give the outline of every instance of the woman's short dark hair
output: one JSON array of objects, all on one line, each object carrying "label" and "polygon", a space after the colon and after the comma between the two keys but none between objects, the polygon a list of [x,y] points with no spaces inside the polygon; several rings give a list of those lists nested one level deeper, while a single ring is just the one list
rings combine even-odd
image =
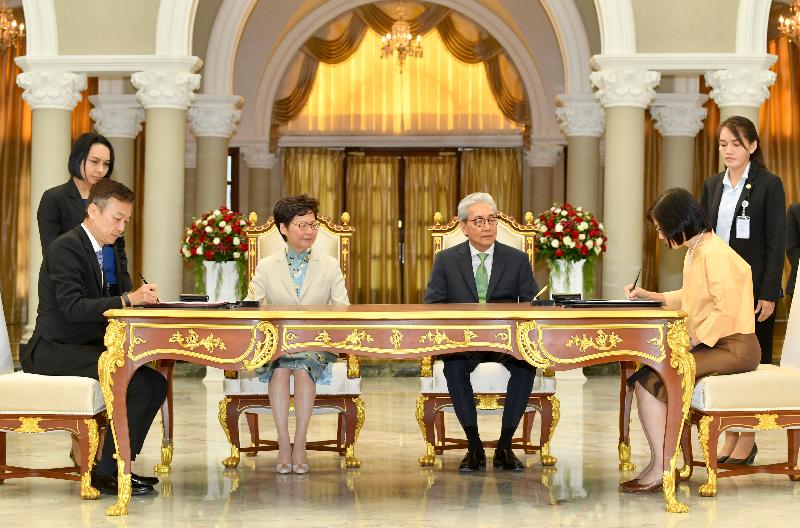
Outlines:
[{"label": "woman's short dark hair", "polygon": [[82,179],[81,168],[88,156],[91,148],[94,144],[101,144],[107,147],[110,153],[109,166],[108,170],[104,177],[109,178],[113,171],[115,158],[113,146],[107,138],[102,135],[92,132],[81,134],[78,138],[77,138],[72,147],[68,162],[68,170],[70,175],[77,178]]},{"label": "woman's short dark hair", "polygon": [[[305,194],[301,195],[284,197],[278,201],[275,205],[273,213],[274,222],[278,227],[282,224],[287,228],[295,216],[302,216],[313,212],[315,219],[318,215],[319,201],[315,198],[311,197]],[[288,238],[281,233],[284,240]]]},{"label": "woman's short dark hair", "polygon": [[662,234],[672,248],[676,248],[695,236],[710,229],[710,224],[700,205],[691,193],[682,188],[673,188],[666,191],[655,200],[648,210],[647,219],[652,223],[656,224]]},{"label": "woman's short dark hair", "polygon": [[753,166],[767,170],[764,156],[761,147],[761,142],[755,126],[753,122],[747,118],[742,116],[731,116],[721,123],[718,132],[718,136],[724,127],[731,132],[739,143],[744,146],[745,142],[742,138],[746,139],[748,144],[756,143],[756,149],[750,156],[750,161]]},{"label": "woman's short dark hair", "polygon": [[134,192],[123,184],[117,181],[109,179],[102,179],[91,187],[89,194],[87,203],[96,205],[101,210],[105,209],[109,201],[113,198],[125,203],[133,204],[135,199]]}]

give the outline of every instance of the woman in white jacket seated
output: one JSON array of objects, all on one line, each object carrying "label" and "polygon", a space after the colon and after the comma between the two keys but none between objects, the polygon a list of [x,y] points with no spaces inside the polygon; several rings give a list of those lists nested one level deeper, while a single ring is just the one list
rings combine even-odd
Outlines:
[{"label": "woman in white jacket seated", "polygon": [[[319,225],[317,219],[319,200],[305,195],[285,197],[276,203],[273,214],[275,224],[287,244],[286,248],[262,258],[259,262],[249,286],[248,300],[259,300],[261,304],[280,305],[349,305],[344,279],[338,261],[332,256],[312,252],[311,248],[317,237]],[[301,352],[283,355],[258,370],[260,380],[268,383],[268,392],[279,443],[277,473],[308,473],[309,469],[306,447],[306,437],[316,395],[316,384],[329,384],[331,380],[331,363],[336,361],[336,355],[326,352]],[[290,398],[290,375],[294,375],[294,398],[296,418],[294,445],[290,441],[288,426]]]}]

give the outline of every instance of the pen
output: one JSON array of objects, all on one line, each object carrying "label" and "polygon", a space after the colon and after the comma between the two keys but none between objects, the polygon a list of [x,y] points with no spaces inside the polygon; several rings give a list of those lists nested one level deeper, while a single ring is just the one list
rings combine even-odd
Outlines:
[{"label": "pen", "polygon": [[548,286],[546,284],[545,286],[541,288],[541,289],[533,298],[533,300],[537,300],[539,296],[547,290]]},{"label": "pen", "polygon": [[638,280],[639,277],[641,272],[641,267],[639,271],[637,274],[631,289],[631,293],[634,289],[635,290]]},{"label": "pen", "polygon": [[139,272],[139,275],[143,282],[143,284],[148,284],[148,283],[144,277],[143,276],[141,272]]}]

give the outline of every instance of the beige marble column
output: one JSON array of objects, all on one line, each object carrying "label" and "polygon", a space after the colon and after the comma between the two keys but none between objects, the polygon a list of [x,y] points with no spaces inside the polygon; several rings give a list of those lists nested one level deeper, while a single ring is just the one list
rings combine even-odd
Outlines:
[{"label": "beige marble column", "polygon": [[193,101],[194,91],[199,87],[200,75],[180,71],[149,71],[133,73],[131,83],[138,89],[137,96],[145,109],[147,126],[145,150],[144,196],[139,203],[138,211],[143,217],[143,234],[144,248],[141,267],[143,275],[151,282],[159,284],[160,298],[166,301],[177,300],[182,286],[182,264],[178,249],[185,227],[183,223],[185,140],[186,111]]},{"label": "beige marble column", "polygon": [[655,95],[654,89],[660,78],[659,72],[643,70],[611,70],[594,71],[589,78],[597,89],[596,95],[606,111],[605,150],[605,167],[603,221],[608,238],[607,251],[603,259],[602,293],[605,298],[619,298],[622,294],[624,285],[631,283],[641,268],[643,261],[644,195],[644,111]]},{"label": "beige marble column", "polygon": [[197,160],[195,202],[195,215],[224,206],[227,199],[227,167],[229,142],[240,121],[243,99],[238,96],[227,96],[204,94],[199,94],[188,112],[189,124],[193,133],[197,139]]},{"label": "beige marble column", "polygon": [[[183,226],[188,227],[196,216],[202,213],[195,212],[195,192],[197,144],[192,138],[187,137],[184,154],[185,158],[184,187]],[[182,292],[196,293],[193,269],[193,264],[183,260],[183,285]]]},{"label": "beige marble column", "polygon": [[530,171],[530,175],[527,181],[523,180],[523,212],[530,211],[536,216],[550,207],[554,200],[554,190],[553,186],[554,174],[554,167],[563,151],[563,145],[550,141],[538,141],[534,140],[531,147],[525,154],[525,158]]},{"label": "beige marble column", "polygon": [[566,201],[576,206],[580,206],[594,214],[599,214],[600,169],[599,143],[605,127],[605,113],[593,94],[585,95],[561,95],[557,97],[556,118],[567,138],[567,172]]},{"label": "beige marble column", "polygon": [[[109,139],[114,149],[115,156],[114,171],[112,177],[133,190],[134,186],[134,142],[136,137],[141,131],[145,112],[134,95],[97,95],[88,97],[94,106],[89,115],[95,123],[95,130]],[[130,222],[126,227],[125,232],[126,253],[128,262],[128,270],[133,280],[134,284],[138,283],[137,277],[133,277],[134,264],[134,246],[136,238],[134,223]]]},{"label": "beige marble column", "polygon": [[[264,142],[246,144],[241,146],[241,151],[249,169],[249,186],[250,190],[249,203],[249,212],[255,212],[258,216],[258,222],[263,223],[271,216],[274,204],[280,197],[280,179],[273,176],[277,168],[278,157],[274,154],[269,152],[266,139]],[[278,180],[276,189],[275,180]]]},{"label": "beige marble column", "polygon": [[38,280],[42,259],[41,245],[37,220],[37,212],[42,195],[46,189],[65,183],[69,178],[67,163],[71,148],[72,110],[81,98],[81,91],[86,89],[87,80],[85,75],[68,72],[31,71],[19,74],[16,83],[24,90],[22,96],[32,110],[31,147],[30,209],[28,247],[28,320],[21,340],[26,344],[33,331],[38,307]]},{"label": "beige marble column", "polygon": [[[693,183],[695,136],[703,127],[703,121],[707,112],[703,105],[708,97],[699,93],[689,94],[673,93],[669,94],[657,94],[649,112],[655,121],[655,127],[662,136],[659,193],[671,188],[680,187],[692,191]],[[659,291],[668,291],[680,289],[682,284],[682,273],[685,248],[671,250],[659,242],[658,251],[659,277]]]},{"label": "beige marble column", "polygon": [[769,87],[776,81],[777,73],[767,70],[758,69],[756,70],[718,70],[706,72],[705,77],[706,84],[712,88],[710,95],[720,109],[720,122],[734,115],[740,115],[748,118],[759,128],[759,109],[761,105],[769,96]]}]

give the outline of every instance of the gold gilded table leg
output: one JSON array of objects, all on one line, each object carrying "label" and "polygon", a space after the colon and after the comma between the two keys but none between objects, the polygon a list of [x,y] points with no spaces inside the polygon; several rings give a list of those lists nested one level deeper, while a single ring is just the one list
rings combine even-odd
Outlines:
[{"label": "gold gilded table leg", "polygon": [[173,445],[171,442],[165,445],[162,445],[161,450],[161,463],[154,466],[154,471],[157,473],[171,473],[171,464],[173,456]]},{"label": "gold gilded table leg", "polygon": [[345,468],[357,468],[361,467],[361,460],[355,456],[355,445],[365,420],[365,407],[363,399],[357,396],[353,401],[356,407],[356,421],[353,442],[347,447],[345,457]]},{"label": "gold gilded table leg", "polygon": [[618,444],[619,466],[620,471],[632,471],[636,469],[636,465],[632,461],[632,456],[630,443],[621,442]]},{"label": "gold gilded table leg", "polygon": [[546,442],[542,444],[540,452],[540,459],[543,466],[553,466],[557,463],[557,458],[550,454],[550,444],[555,432],[555,430],[560,420],[560,400],[554,395],[547,397],[551,405],[552,413],[552,422],[550,426],[550,435]]},{"label": "gold gilded table leg", "polygon": [[[424,395],[420,395],[416,403],[416,416],[426,447],[425,454],[418,459],[420,466],[431,466],[434,464],[436,455],[434,445],[429,439],[428,425],[426,423],[426,413],[431,414],[430,404],[426,404],[430,398]],[[431,429],[434,426],[429,424]]]},{"label": "gold gilded table leg", "polygon": [[130,473],[125,473],[125,462],[119,456],[115,454],[117,460],[118,472],[118,494],[116,504],[107,509],[106,515],[111,516],[123,516],[128,514],[128,504],[130,503],[132,492],[132,482]]},{"label": "gold gilded table leg", "polygon": [[219,403],[218,417],[222,428],[231,447],[231,455],[222,461],[223,466],[227,468],[234,468],[238,466],[240,459],[240,454],[239,449],[231,440],[231,435],[227,423],[228,406],[232,398],[225,396]]}]

